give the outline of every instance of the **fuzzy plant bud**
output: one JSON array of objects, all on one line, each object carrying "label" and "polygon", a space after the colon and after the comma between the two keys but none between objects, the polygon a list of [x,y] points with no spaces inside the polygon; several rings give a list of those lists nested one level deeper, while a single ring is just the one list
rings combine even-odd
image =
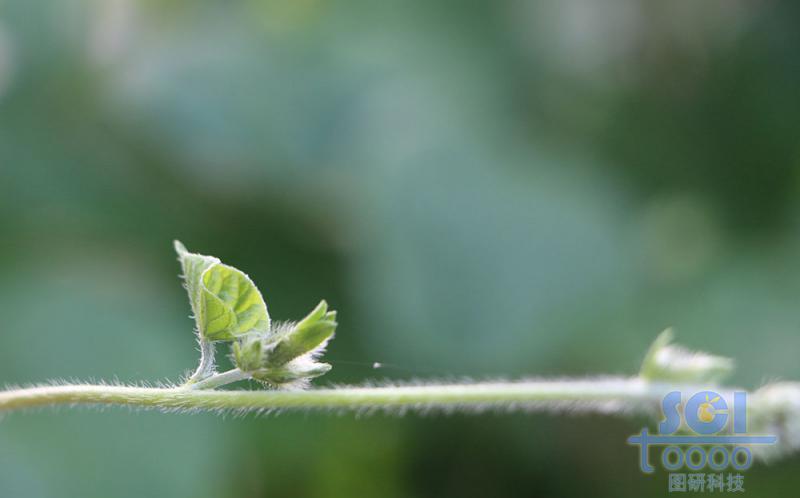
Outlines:
[{"label": "fuzzy plant bud", "polygon": [[733,371],[733,361],[730,359],[701,352],[693,352],[672,343],[673,339],[672,329],[667,329],[658,336],[650,348],[643,362],[640,373],[640,377],[646,380],[656,382],[716,383],[728,376]]},{"label": "fuzzy plant bud", "polygon": [[296,358],[313,352],[324,347],[333,335],[337,325],[335,311],[329,311],[327,304],[323,299],[309,315],[277,337],[276,343],[267,356],[267,364],[274,367],[286,364]]},{"label": "fuzzy plant bud", "polygon": [[321,376],[331,370],[330,364],[317,362],[310,358],[302,357],[290,362],[280,367],[262,370],[253,373],[252,377],[271,386],[285,388],[301,388],[306,386],[311,379]]},{"label": "fuzzy plant bud", "polygon": [[232,346],[232,358],[237,368],[250,374],[252,378],[263,382],[274,387],[289,388],[305,386],[309,380],[324,374],[330,370],[330,365],[315,361],[337,329],[336,312],[329,310],[326,302],[322,301],[309,315],[299,322],[295,323],[290,322],[277,324],[268,333],[258,332],[242,335]]},{"label": "fuzzy plant bud", "polygon": [[257,334],[248,334],[232,344],[231,350],[233,362],[238,368],[244,372],[255,372],[261,368],[264,362],[262,345],[265,338]]}]

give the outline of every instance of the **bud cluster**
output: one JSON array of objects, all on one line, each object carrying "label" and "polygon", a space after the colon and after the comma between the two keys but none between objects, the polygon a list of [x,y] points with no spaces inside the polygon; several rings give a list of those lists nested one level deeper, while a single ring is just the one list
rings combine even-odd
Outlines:
[{"label": "bud cluster", "polygon": [[329,371],[331,366],[316,360],[334,334],[337,325],[335,311],[329,311],[327,303],[323,300],[309,315],[299,322],[286,322],[277,324],[268,333],[254,332],[240,337],[232,344],[232,359],[237,368],[250,374],[255,379],[273,387],[302,387],[311,379],[322,375]]},{"label": "bud cluster", "polygon": [[240,372],[271,387],[286,388],[306,387],[310,380],[330,371],[331,365],[316,361],[337,329],[336,312],[330,309],[323,299],[310,314],[300,321],[272,324],[262,295],[249,277],[238,269],[222,264],[218,258],[189,252],[181,243],[176,241],[175,245],[183,270],[183,276],[196,323],[198,338],[204,353],[196,373],[187,381],[187,385],[210,385],[208,379],[214,375],[213,349],[216,342],[231,342],[231,359]]}]

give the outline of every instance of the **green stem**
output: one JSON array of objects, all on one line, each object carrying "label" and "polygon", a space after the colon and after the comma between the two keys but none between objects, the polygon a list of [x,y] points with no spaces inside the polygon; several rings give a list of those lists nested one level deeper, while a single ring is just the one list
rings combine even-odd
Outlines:
[{"label": "green stem", "polygon": [[239,381],[252,378],[250,374],[242,371],[237,368],[233,369],[222,373],[215,374],[200,381],[192,384],[187,383],[187,387],[194,390],[209,389],[214,389],[218,387]]},{"label": "green stem", "polygon": [[197,383],[214,374],[215,356],[215,347],[213,342],[205,340],[201,336],[199,343],[201,356],[199,364],[195,372],[186,380],[185,385],[188,386]]},{"label": "green stem", "polygon": [[[666,392],[677,387],[645,382],[638,378],[613,378],[598,380],[567,380],[415,385],[378,387],[349,387],[288,391],[252,391],[240,390],[220,391],[182,387],[172,388],[153,388],[126,386],[84,385],[44,386],[0,392],[0,412],[45,406],[68,405],[124,405],[138,407],[185,411],[206,410],[265,411],[284,409],[383,410],[403,413],[408,410],[476,411],[489,409],[511,411],[552,410],[611,412],[653,414],[657,411],[659,401]],[[228,380],[234,376],[230,371],[219,375]]]}]

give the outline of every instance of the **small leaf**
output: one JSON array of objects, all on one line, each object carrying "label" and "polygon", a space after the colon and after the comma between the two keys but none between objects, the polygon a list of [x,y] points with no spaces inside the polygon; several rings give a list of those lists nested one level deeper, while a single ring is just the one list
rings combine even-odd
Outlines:
[{"label": "small leaf", "polygon": [[201,335],[209,340],[231,340],[238,336],[254,331],[269,331],[270,323],[266,306],[260,293],[249,277],[237,269],[223,264],[217,264],[207,269],[202,275],[200,327]]},{"label": "small leaf", "polygon": [[216,258],[188,252],[180,242],[175,241],[175,248],[183,268],[185,284],[188,292],[198,331],[202,339],[210,341],[229,340],[252,331],[265,332],[271,327],[266,305],[259,291],[247,275],[235,268],[223,264]]},{"label": "small leaf", "polygon": [[310,314],[281,336],[277,338],[277,343],[269,352],[267,358],[268,365],[272,367],[283,365],[302,355],[321,349],[333,335],[338,324],[335,320],[336,311],[328,311],[327,303],[323,300]]},{"label": "small leaf", "polygon": [[215,257],[191,253],[186,248],[180,241],[174,240],[174,246],[177,253],[182,267],[183,273],[182,277],[185,283],[185,287],[189,296],[191,308],[196,319],[200,314],[201,286],[201,276],[207,269],[216,264],[220,263],[220,260]]},{"label": "small leaf", "polygon": [[733,370],[733,361],[728,358],[716,356],[701,352],[693,352],[672,343],[673,339],[672,329],[667,329],[658,336],[650,348],[643,362],[639,376],[646,380],[660,382],[689,382],[694,383],[717,382],[728,376]]}]

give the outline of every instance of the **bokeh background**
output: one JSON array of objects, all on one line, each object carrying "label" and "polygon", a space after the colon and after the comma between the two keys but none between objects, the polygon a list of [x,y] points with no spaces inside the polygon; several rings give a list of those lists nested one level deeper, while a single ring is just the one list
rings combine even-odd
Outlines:
[{"label": "bokeh background", "polygon": [[[265,1],[3,0],[0,11],[0,384],[23,384],[55,379],[115,379],[124,382],[176,380],[196,365],[197,352],[171,241],[178,237],[192,250],[216,255],[254,277],[275,319],[299,318],[324,296],[340,313],[340,332],[328,351],[335,369],[317,385],[391,379],[634,373],[649,342],[666,326],[674,326],[681,343],[737,358],[736,382],[750,388],[775,378],[800,379],[800,57],[800,7],[794,2],[581,0],[555,1]],[[666,496],[666,475],[640,475],[636,449],[623,443],[644,422],[587,416],[516,415],[369,417],[295,413],[265,418],[63,409],[9,415],[0,422],[0,497],[341,497]],[[747,473],[745,486],[753,496],[783,496],[800,488],[800,460],[794,458]]]}]

